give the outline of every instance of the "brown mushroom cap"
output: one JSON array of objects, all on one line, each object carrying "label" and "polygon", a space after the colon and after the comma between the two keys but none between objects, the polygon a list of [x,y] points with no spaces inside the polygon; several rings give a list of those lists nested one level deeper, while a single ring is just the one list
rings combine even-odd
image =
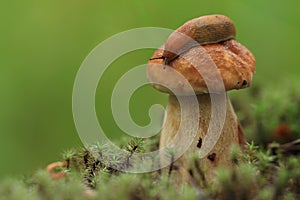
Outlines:
[{"label": "brown mushroom cap", "polygon": [[[163,92],[172,93],[170,89],[179,93],[187,94],[193,92],[197,94],[202,93],[208,93],[206,81],[209,80],[209,90],[218,92],[224,90],[240,89],[249,87],[252,81],[252,77],[255,70],[255,59],[251,52],[245,47],[233,39],[221,43],[204,45],[191,48],[168,64],[165,69],[162,67],[163,63],[163,59],[149,60],[147,67],[147,77],[149,81],[153,83],[154,88]],[[178,72],[183,75],[190,85],[192,87],[187,87],[172,69],[174,69]],[[163,49],[159,49],[154,52],[153,57],[160,57],[163,53]],[[224,85],[220,84],[220,76],[222,78]],[[198,72],[199,69],[201,73]]]}]

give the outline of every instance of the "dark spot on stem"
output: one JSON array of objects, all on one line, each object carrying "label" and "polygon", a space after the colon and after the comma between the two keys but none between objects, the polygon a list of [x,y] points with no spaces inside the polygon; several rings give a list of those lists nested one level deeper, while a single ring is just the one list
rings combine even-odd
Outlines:
[{"label": "dark spot on stem", "polygon": [[202,138],[199,138],[197,145],[197,149],[198,147],[200,149],[202,145]]},{"label": "dark spot on stem", "polygon": [[208,156],[207,158],[211,161],[213,162],[214,161],[216,157],[216,153],[213,153],[209,155]]},{"label": "dark spot on stem", "polygon": [[175,165],[173,165],[173,170],[177,171],[181,168],[179,166]]},{"label": "dark spot on stem", "polygon": [[236,165],[238,164],[238,160],[235,156],[233,159],[232,157],[232,163]]},{"label": "dark spot on stem", "polygon": [[188,172],[189,173],[191,177],[195,177],[194,176],[192,169],[189,169]]},{"label": "dark spot on stem", "polygon": [[171,158],[171,163],[169,168],[168,177],[169,179],[173,170],[174,164],[174,155],[172,155]]}]

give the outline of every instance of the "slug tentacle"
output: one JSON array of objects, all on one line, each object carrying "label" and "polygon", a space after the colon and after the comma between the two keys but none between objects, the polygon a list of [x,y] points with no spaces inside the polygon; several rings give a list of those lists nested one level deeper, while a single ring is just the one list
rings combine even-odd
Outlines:
[{"label": "slug tentacle", "polygon": [[150,60],[163,59],[164,61],[164,70],[166,67],[166,57],[164,56],[159,56],[161,57],[152,58],[148,59]]}]

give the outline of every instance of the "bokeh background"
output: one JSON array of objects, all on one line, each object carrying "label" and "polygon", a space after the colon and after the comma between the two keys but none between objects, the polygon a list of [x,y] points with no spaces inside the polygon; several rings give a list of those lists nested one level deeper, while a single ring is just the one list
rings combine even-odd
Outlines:
[{"label": "bokeh background", "polygon": [[[297,80],[300,74],[300,61],[299,50],[300,44],[299,1],[295,0],[286,1],[254,0],[245,2],[236,0],[220,1],[205,1],[201,0],[179,1],[161,1],[157,0],[147,1],[134,0],[130,1],[62,0],[29,0],[25,1],[0,1],[0,56],[1,60],[0,75],[0,89],[1,93],[0,104],[0,178],[7,176],[17,176],[33,172],[37,169],[45,167],[48,163],[61,159],[61,154],[65,149],[82,147],[74,125],[72,115],[72,89],[74,80],[81,63],[91,50],[102,41],[115,34],[133,28],[151,26],[175,29],[189,19],[203,15],[219,13],[229,16],[235,23],[237,30],[237,40],[249,48],[254,54],[257,60],[257,71],[253,82],[262,86],[277,88],[279,93],[291,85],[297,86]],[[154,50],[149,49],[130,53],[115,61],[100,82],[96,97],[97,103],[96,107],[100,123],[112,139],[117,140],[123,134],[115,124],[110,112],[110,95],[115,83],[122,74],[135,66],[145,63]],[[167,99],[166,95],[156,92],[149,85],[139,89],[132,98],[130,109],[133,119],[142,126],[148,123],[148,109],[151,104],[156,103],[166,104]],[[231,92],[233,96],[243,96],[248,90]]]}]

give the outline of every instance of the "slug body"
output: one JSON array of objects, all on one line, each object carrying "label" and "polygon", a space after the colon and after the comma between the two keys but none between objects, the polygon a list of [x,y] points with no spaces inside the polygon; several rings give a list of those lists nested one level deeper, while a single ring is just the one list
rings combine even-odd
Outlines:
[{"label": "slug body", "polygon": [[173,60],[178,56],[184,52],[195,46],[204,45],[206,44],[217,43],[231,39],[235,38],[236,33],[234,25],[232,21],[227,17],[223,15],[209,15],[196,18],[188,21],[180,27],[170,35],[165,43],[164,48],[163,55],[158,58],[152,58],[149,60],[158,59],[164,59],[164,64],[167,64]]}]

